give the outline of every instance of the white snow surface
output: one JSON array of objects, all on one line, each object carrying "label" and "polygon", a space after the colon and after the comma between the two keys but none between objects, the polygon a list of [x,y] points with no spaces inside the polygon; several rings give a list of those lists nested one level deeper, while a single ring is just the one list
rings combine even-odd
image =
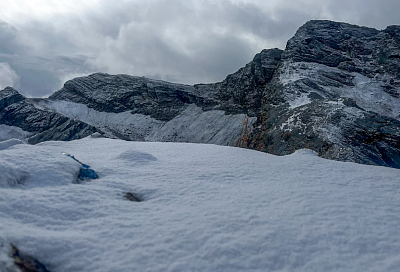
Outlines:
[{"label": "white snow surface", "polygon": [[45,107],[60,113],[70,118],[74,118],[99,128],[105,132],[108,137],[116,137],[115,132],[125,135],[131,140],[148,141],[153,142],[153,141],[202,143],[206,143],[235,146],[246,128],[244,125],[247,119],[247,129],[251,128],[256,119],[255,117],[249,118],[246,114],[227,115],[224,111],[218,110],[205,111],[193,104],[189,105],[182,113],[171,120],[167,122],[158,120],[146,115],[127,112],[116,113],[100,112],[90,108],[82,104],[66,101],[41,101],[39,106]]},{"label": "white snow surface", "polygon": [[[7,264],[7,243],[13,243],[23,252],[43,262],[49,270],[61,272],[80,271],[323,271],[397,272],[400,265],[400,170],[326,160],[307,150],[300,150],[291,155],[280,157],[251,150],[204,144],[133,142],[90,137],[81,140],[66,142],[46,142],[36,145],[16,145],[0,152],[0,160],[2,183],[0,187],[0,263]],[[62,152],[70,153],[96,171],[100,178],[80,184],[74,183],[80,165]],[[124,191],[138,194],[145,201],[132,203],[123,198]],[[21,176],[26,175],[23,184],[8,181],[4,173]]]},{"label": "white snow surface", "polygon": [[308,93],[306,94],[302,94],[299,96],[298,96],[292,100],[288,101],[290,106],[289,107],[290,109],[294,109],[302,106],[311,103],[311,101],[309,97],[308,98]]},{"label": "white snow surface", "polygon": [[12,146],[20,144],[25,144],[25,142],[21,140],[17,139],[8,139],[10,140],[1,141],[0,144],[0,150],[4,150],[10,148]]},{"label": "white snow surface", "polygon": [[25,131],[18,127],[5,125],[4,124],[0,124],[0,141],[2,141],[10,139],[16,139],[25,140],[32,134],[26,131]]}]

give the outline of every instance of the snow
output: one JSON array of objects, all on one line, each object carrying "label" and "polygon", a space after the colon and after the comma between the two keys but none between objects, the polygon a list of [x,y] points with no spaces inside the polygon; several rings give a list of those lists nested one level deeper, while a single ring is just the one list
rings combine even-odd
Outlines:
[{"label": "snow", "polygon": [[308,96],[308,94],[303,94],[299,96],[298,96],[292,100],[289,101],[289,107],[290,109],[294,109],[308,104],[311,103],[311,99]]},{"label": "snow", "polygon": [[41,101],[39,106],[45,107],[71,118],[77,119],[86,123],[97,127],[103,130],[107,136],[112,136],[114,131],[117,131],[131,137],[135,140],[143,140],[147,137],[152,134],[162,126],[164,122],[155,119],[145,115],[139,114],[132,114],[130,111],[118,113],[100,112],[90,108],[83,104],[66,101]]},{"label": "snow", "polygon": [[0,151],[3,150],[7,149],[12,146],[20,144],[25,144],[25,142],[21,140],[17,139],[8,139],[10,140],[1,141],[0,144]]},{"label": "snow", "polygon": [[289,116],[285,122],[280,125],[280,130],[287,132],[289,132],[296,128],[299,129],[304,129],[306,128],[306,124],[303,123],[299,117],[300,116],[302,112],[300,110],[299,112],[295,112],[290,116]]},{"label": "snow", "polygon": [[[69,184],[75,181],[81,167],[79,163],[59,152],[54,153],[49,151],[48,148],[23,144],[18,144],[1,151],[0,166],[0,188],[12,188],[19,185],[25,185],[26,188],[61,185]],[[7,143],[12,142],[12,140],[4,142],[0,142],[0,145],[6,146]]]},{"label": "snow", "polygon": [[213,144],[235,146],[242,135],[247,118],[247,129],[251,129],[253,124],[256,120],[255,116],[250,118],[245,114],[227,115],[224,111],[218,110],[208,111],[204,111],[200,108],[192,104],[181,114],[167,123],[153,135],[147,138],[146,140],[153,141],[169,141],[180,142],[203,143],[209,143]]},{"label": "snow", "polygon": [[[350,98],[356,101],[357,105],[367,111],[371,111],[386,116],[400,120],[400,102],[399,98],[394,97],[387,93],[382,86],[382,82],[388,78],[369,78],[356,72],[350,73],[335,67],[329,67],[325,65],[316,63],[297,62],[285,61],[280,76],[280,80],[285,90],[285,97],[291,109],[293,109],[311,103],[309,96],[310,92],[314,92],[324,98],[333,97]],[[350,78],[353,78],[353,86],[349,86],[342,84],[339,86],[330,85],[321,78],[321,74],[331,74],[346,75]],[[306,88],[302,87],[301,82],[304,79],[311,79],[321,87],[323,91],[307,86]],[[338,100],[330,98],[334,104]]]},{"label": "snow", "polygon": [[280,82],[285,86],[295,82],[302,79],[307,78],[308,76],[309,71],[304,69],[308,68],[306,63],[300,62],[284,61],[283,63],[283,67],[281,70],[280,78]]},{"label": "snow", "polygon": [[[281,157],[245,149],[204,144],[133,142],[90,137],[81,140],[66,142],[45,142],[35,146],[20,144],[0,151],[0,172],[26,176],[23,184],[10,182],[2,176],[0,191],[0,263],[8,261],[4,244],[13,243],[23,252],[40,260],[52,271],[302,271],[397,271],[400,264],[400,172],[396,169],[325,160],[308,150],[300,150],[291,155]],[[81,184],[74,183],[80,165],[62,152],[74,155],[81,162],[90,165],[99,175],[99,179]],[[145,201],[131,202],[122,198],[125,192],[135,193]]]},{"label": "snow", "polygon": [[342,91],[343,92],[342,97],[348,97],[353,99],[358,103],[356,104],[365,110],[375,112],[379,114],[400,120],[400,99],[392,96],[385,92],[381,86],[381,82],[376,79],[372,79],[357,73],[354,73],[355,77],[354,78],[355,86],[353,87],[347,88]]},{"label": "snow", "polygon": [[104,131],[108,137],[114,137],[114,131],[124,135],[129,139],[143,141],[167,141],[201,143],[210,143],[214,144],[235,146],[242,135],[244,122],[248,118],[247,126],[249,129],[256,120],[255,116],[250,118],[245,114],[227,115],[224,111],[218,110],[205,111],[193,104],[189,105],[182,113],[168,122],[164,122],[142,114],[132,114],[129,112],[116,113],[100,112],[90,108],[85,105],[72,102],[62,101],[40,101],[40,106],[48,108],[64,115],[70,118],[78,119],[84,122],[97,127]]},{"label": "snow", "polygon": [[16,139],[25,140],[32,134],[26,131],[25,131],[18,127],[5,125],[4,124],[0,124],[0,141],[2,141],[10,139]]}]

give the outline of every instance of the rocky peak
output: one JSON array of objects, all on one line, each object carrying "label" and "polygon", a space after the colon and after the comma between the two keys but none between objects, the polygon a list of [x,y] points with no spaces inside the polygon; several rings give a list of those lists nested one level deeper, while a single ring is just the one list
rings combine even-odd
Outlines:
[{"label": "rocky peak", "polygon": [[389,34],[393,37],[396,37],[398,40],[400,37],[400,26],[398,25],[390,25],[392,26],[388,26],[384,31],[384,32]]},{"label": "rocky peak", "polygon": [[222,82],[216,84],[217,88],[219,91],[219,97],[223,105],[223,109],[231,113],[242,112],[253,116],[257,115],[261,107],[262,96],[265,90],[266,85],[272,78],[279,64],[281,63],[283,50],[275,48],[276,49],[263,50],[254,57],[252,61],[235,73],[227,76],[227,78]]},{"label": "rocky peak", "polygon": [[263,107],[250,141],[250,147],[279,155],[290,154],[301,146],[313,149],[321,156],[332,159],[390,166],[400,168],[400,99],[400,71],[399,52],[400,46],[396,38],[398,27],[394,26],[382,31],[338,22],[324,21],[311,21],[304,24],[288,42],[282,60],[266,89],[262,103]]},{"label": "rocky peak", "polygon": [[365,41],[369,40],[373,42],[375,37],[381,32],[372,28],[356,26],[351,24],[328,21],[309,21],[298,30],[293,38],[288,41],[285,51],[284,59],[295,61],[313,62],[323,64],[332,67],[337,67],[342,64],[342,68],[355,69],[355,65],[352,61],[352,57],[358,56],[359,57],[371,55],[374,50],[373,46],[367,46]]},{"label": "rocky peak", "polygon": [[2,110],[10,105],[14,103],[16,103],[25,99],[25,97],[21,95],[18,91],[11,87],[6,87],[6,88],[0,91],[0,110]]}]

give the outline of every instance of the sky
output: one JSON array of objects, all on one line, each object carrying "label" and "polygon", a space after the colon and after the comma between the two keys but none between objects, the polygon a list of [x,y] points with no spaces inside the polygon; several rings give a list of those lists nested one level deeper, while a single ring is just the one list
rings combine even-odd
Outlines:
[{"label": "sky", "polygon": [[96,72],[103,72],[114,74],[120,73],[147,77],[185,84],[208,83],[220,81],[246,64],[261,50],[275,47],[284,49],[288,39],[293,36],[298,28],[310,19],[325,19],[339,21],[381,29],[389,25],[400,25],[400,0],[262,0],[124,0],[71,0],[67,1],[51,0],[0,0],[0,90],[7,86],[12,86],[28,97],[45,97],[62,87],[66,80]]}]

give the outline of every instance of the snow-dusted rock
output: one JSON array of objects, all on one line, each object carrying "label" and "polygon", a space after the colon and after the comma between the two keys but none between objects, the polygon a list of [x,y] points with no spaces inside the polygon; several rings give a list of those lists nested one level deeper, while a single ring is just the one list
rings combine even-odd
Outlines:
[{"label": "snow-dusted rock", "polygon": [[309,148],[317,151],[319,155],[330,159],[388,166],[400,168],[400,34],[400,26],[391,26],[382,31],[348,24],[328,21],[310,21],[300,28],[292,39],[290,39],[283,54],[281,63],[265,90],[262,109],[250,139],[249,147],[280,155],[289,154],[300,148]]},{"label": "snow-dusted rock", "polygon": [[1,128],[0,137],[7,140],[7,136],[12,137],[15,135],[19,138],[33,144],[43,141],[50,140],[71,140],[85,137],[97,131],[96,128],[80,121],[68,118],[58,113],[41,107],[32,99],[28,99],[19,94],[15,89],[8,87],[0,91],[0,130]]}]

